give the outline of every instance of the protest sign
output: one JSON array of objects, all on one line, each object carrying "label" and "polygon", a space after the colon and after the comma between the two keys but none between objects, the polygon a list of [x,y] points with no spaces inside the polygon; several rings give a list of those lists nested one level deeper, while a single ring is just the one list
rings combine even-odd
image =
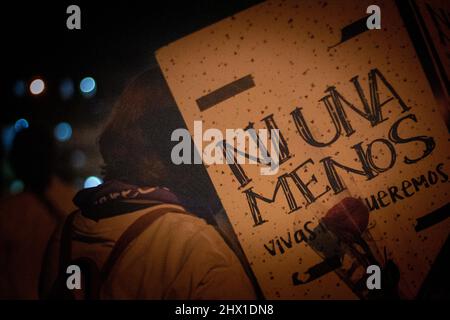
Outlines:
[{"label": "protest sign", "polygon": [[382,17],[380,30],[368,30],[366,25],[368,1],[349,2],[335,1],[268,1],[253,7],[161,48],[155,55],[190,132],[194,135],[194,121],[201,121],[204,129],[215,128],[223,132],[228,128],[278,128],[280,133],[280,169],[276,175],[261,175],[256,165],[208,165],[207,170],[242,247],[263,291],[267,298],[306,299],[352,298],[361,297],[338,272],[327,272],[321,263],[327,256],[313,244],[318,235],[319,222],[330,216],[337,204],[360,205],[344,199],[360,197],[370,212],[367,226],[373,242],[380,251],[385,250],[399,267],[401,275],[400,288],[407,298],[415,295],[448,234],[450,223],[448,212],[450,161],[450,148],[447,129],[410,39],[395,4],[389,1],[379,1]]}]

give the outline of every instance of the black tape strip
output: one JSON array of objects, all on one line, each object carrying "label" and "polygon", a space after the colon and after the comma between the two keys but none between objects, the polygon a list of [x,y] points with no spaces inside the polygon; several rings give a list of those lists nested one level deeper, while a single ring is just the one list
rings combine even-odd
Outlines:
[{"label": "black tape strip", "polygon": [[340,42],[330,47],[331,48],[333,48],[340,44],[369,30],[367,27],[367,22],[368,16],[360,19],[346,26],[341,29],[341,38]]},{"label": "black tape strip", "polygon": [[251,88],[255,86],[255,83],[253,79],[252,75],[247,75],[220,88],[196,100],[198,106],[200,111],[204,111],[230,98]]},{"label": "black tape strip", "polygon": [[417,223],[415,227],[416,232],[419,232],[432,226],[438,223],[439,223],[449,217],[450,217],[450,203],[449,203],[444,206],[428,214],[417,219]]}]

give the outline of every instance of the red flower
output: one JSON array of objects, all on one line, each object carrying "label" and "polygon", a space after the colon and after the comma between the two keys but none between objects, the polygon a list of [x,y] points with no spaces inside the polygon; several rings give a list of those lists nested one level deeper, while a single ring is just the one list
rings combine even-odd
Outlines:
[{"label": "red flower", "polygon": [[368,225],[369,215],[369,211],[361,199],[351,197],[347,197],[331,208],[322,219],[322,223],[333,232],[339,236],[349,236],[354,239],[359,238],[366,229]]}]

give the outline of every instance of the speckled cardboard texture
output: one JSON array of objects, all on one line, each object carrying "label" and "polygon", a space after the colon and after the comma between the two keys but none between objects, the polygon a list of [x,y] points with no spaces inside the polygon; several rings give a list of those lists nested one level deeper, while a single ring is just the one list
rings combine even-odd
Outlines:
[{"label": "speckled cardboard texture", "polygon": [[[293,272],[303,272],[323,259],[302,239],[302,235],[307,237],[325,211],[348,193],[370,200],[373,195],[379,208],[370,212],[370,231],[380,249],[385,248],[401,270],[401,286],[408,297],[415,295],[448,234],[450,220],[446,219],[420,231],[416,231],[417,219],[447,204],[449,197],[449,181],[444,177],[450,173],[448,135],[423,71],[394,3],[387,1],[378,1],[382,14],[382,29],[365,31],[348,39],[343,28],[367,16],[366,9],[371,3],[366,1],[268,1],[253,7],[157,50],[156,57],[190,132],[194,134],[194,120],[202,121],[203,129],[216,128],[224,132],[228,128],[245,128],[252,122],[255,128],[267,128],[267,120],[277,125],[289,150],[289,158],[281,164],[279,172],[274,176],[260,174],[259,166],[247,164],[241,165],[250,181],[242,186],[227,164],[207,166],[207,170],[266,298],[307,299],[357,298],[333,271],[303,285],[292,285]],[[251,190],[267,198],[273,198],[280,177],[294,171],[306,182],[315,177],[308,187],[314,195],[325,194],[309,204],[290,177],[287,182],[298,209],[292,211],[281,186],[272,203],[256,200],[260,213],[266,222],[256,226],[250,209],[246,191]],[[323,159],[328,158],[353,169],[363,171],[357,148],[367,155],[369,151],[373,177],[336,167],[336,171],[348,189],[336,195],[331,187]],[[197,100],[245,76],[250,76],[255,85],[202,111]],[[340,100],[352,130],[341,125],[339,135],[326,106],[327,102],[334,105]],[[299,134],[299,110],[314,139],[329,146],[320,147],[309,144]],[[371,118],[373,123],[350,107],[345,101],[364,111],[364,98],[372,112],[378,102],[381,119]],[[427,180],[416,190],[410,179],[418,179],[423,175]],[[400,190],[393,199],[390,193],[393,186]]]}]

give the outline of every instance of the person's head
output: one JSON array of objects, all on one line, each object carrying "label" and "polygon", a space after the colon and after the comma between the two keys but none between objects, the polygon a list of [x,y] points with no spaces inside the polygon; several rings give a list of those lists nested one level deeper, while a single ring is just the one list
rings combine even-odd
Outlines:
[{"label": "person's head", "polygon": [[114,179],[141,186],[165,186],[179,193],[193,196],[192,190],[200,186],[200,195],[198,189],[194,192],[196,196],[201,196],[202,188],[207,189],[204,184],[208,182],[203,169],[193,165],[174,165],[171,159],[171,148],[175,142],[171,142],[171,135],[174,130],[186,126],[162,74],[159,69],[155,68],[147,71],[136,77],[125,89],[119,98],[108,123],[99,138],[99,148],[104,161],[104,180]]},{"label": "person's head", "polygon": [[10,154],[10,162],[15,175],[24,182],[25,187],[35,192],[43,192],[49,184],[51,176],[53,172],[55,159],[55,142],[50,132],[40,127],[32,126],[17,133],[14,139]]}]

